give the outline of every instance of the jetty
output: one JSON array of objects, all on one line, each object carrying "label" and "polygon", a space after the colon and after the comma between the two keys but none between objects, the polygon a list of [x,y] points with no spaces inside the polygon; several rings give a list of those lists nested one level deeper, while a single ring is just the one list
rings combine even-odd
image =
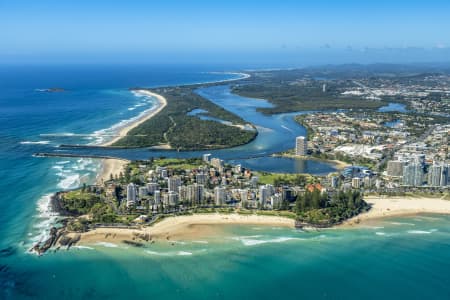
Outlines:
[{"label": "jetty", "polygon": [[119,160],[127,162],[129,162],[129,160],[127,159],[110,156],[98,155],[87,155],[79,154],[59,153],[53,153],[37,152],[39,153],[35,153],[31,156],[36,157],[46,157],[75,158],[82,158],[103,159],[112,159]]}]

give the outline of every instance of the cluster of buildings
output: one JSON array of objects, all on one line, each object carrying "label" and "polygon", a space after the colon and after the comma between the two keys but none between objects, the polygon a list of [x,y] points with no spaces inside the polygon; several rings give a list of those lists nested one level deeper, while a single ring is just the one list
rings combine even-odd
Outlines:
[{"label": "cluster of buildings", "polygon": [[[151,170],[144,164],[139,166],[141,175],[141,184],[129,183],[124,187],[126,194],[123,201],[125,208],[150,211],[154,213],[159,212],[169,212],[173,209],[208,206],[212,205],[218,207],[226,206],[253,209],[280,209],[283,203],[293,203],[298,193],[304,191],[304,188],[286,186],[276,187],[271,184],[259,184],[259,176],[254,176],[250,170],[243,168],[239,165],[233,166],[225,166],[224,162],[217,158],[211,158],[208,154],[203,156],[203,162],[199,166],[192,169],[184,169],[170,168],[157,166]],[[117,187],[112,183],[107,183],[111,189]]]},{"label": "cluster of buildings", "polygon": [[312,153],[330,153],[332,154],[341,153],[351,157],[357,156],[375,160],[380,159],[384,150],[396,145],[405,143],[410,135],[409,128],[406,124],[410,121],[410,117],[403,115],[394,116],[376,112],[365,113],[361,112],[336,112],[334,113],[316,113],[300,116],[298,120],[306,127],[310,129],[310,135],[309,148]]},{"label": "cluster of buildings", "polygon": [[421,187],[425,186],[432,187],[445,187],[450,186],[450,180],[449,176],[450,166],[450,158],[448,154],[449,145],[448,140],[450,133],[450,124],[432,126],[427,135],[424,139],[420,141],[407,143],[399,147],[395,152],[392,160],[388,161],[385,174],[386,178],[402,186],[417,187]]},{"label": "cluster of buildings", "polygon": [[443,74],[430,74],[426,75],[411,77],[392,77],[395,79],[385,76],[379,77],[373,76],[366,78],[362,78],[357,81],[353,81],[353,85],[341,91],[341,95],[346,96],[357,96],[369,100],[381,100],[387,97],[401,97],[413,101],[417,101],[418,106],[417,108],[421,109],[424,100],[433,106],[426,109],[429,111],[430,109],[435,110],[438,104],[433,97],[437,95],[446,97],[450,97],[450,76]]},{"label": "cluster of buildings", "polygon": [[[423,120],[429,117],[418,114],[405,114],[397,113],[385,114],[377,112],[340,112],[336,113],[317,113],[301,116],[301,122],[310,129],[311,142],[307,143],[306,138],[300,137],[296,139],[296,155],[302,155],[307,151],[313,154],[329,154],[338,159],[349,159],[353,165],[362,161],[370,163],[377,172],[354,172],[362,168],[354,166],[346,169],[341,173],[343,179],[354,188],[361,187],[377,190],[382,189],[417,187],[444,188],[450,186],[449,172],[450,164],[450,158],[448,154],[450,129],[450,124],[427,123]],[[416,129],[415,135],[411,132]]]},{"label": "cluster of buildings", "polygon": [[430,162],[426,160],[426,154],[412,154],[410,155],[402,155],[397,157],[396,160],[392,160],[388,162],[386,172],[387,177],[393,181],[395,181],[404,186],[411,186],[418,187],[422,186],[439,187],[445,187],[450,185],[449,171],[450,169],[450,163],[442,161],[434,161]]}]

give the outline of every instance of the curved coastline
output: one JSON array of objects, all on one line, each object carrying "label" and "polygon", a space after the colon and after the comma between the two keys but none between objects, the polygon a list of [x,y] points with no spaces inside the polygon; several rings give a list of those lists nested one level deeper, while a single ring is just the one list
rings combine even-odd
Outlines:
[{"label": "curved coastline", "polygon": [[[128,132],[155,116],[159,113],[167,106],[167,102],[166,98],[145,88],[129,89],[139,94],[156,98],[158,104],[132,119],[123,126],[118,127],[116,131],[117,133],[112,140],[94,145],[66,145],[72,147],[83,147],[116,148],[112,145],[128,134]],[[111,175],[118,176],[123,171],[125,166],[130,161],[120,158],[103,158],[97,172],[95,182],[100,185],[103,181],[108,180]],[[243,73],[236,73],[228,72],[227,74],[239,75],[239,78],[234,78],[208,82],[200,82],[195,84],[210,84],[227,82],[245,79],[251,77],[251,75]],[[166,150],[171,150],[170,145],[160,145],[152,147],[153,149]],[[47,234],[41,239],[49,238]],[[51,210],[51,204],[48,204],[48,209]]]},{"label": "curved coastline", "polygon": [[[220,225],[231,224],[281,226],[285,226],[295,228],[295,221],[292,219],[280,217],[254,215],[246,216],[235,214],[231,215],[223,215],[213,214],[204,219],[204,215],[199,217],[199,215],[179,217],[171,217],[151,227],[145,227],[137,232],[148,233],[152,235],[165,236],[161,238],[167,238],[169,230],[171,235],[175,234],[183,237],[190,234],[187,229],[196,226],[209,227],[204,225]],[[131,120],[125,125],[118,128],[118,134],[111,141],[97,145],[100,147],[109,147],[114,148],[113,144],[123,138],[133,129],[160,113],[167,105],[167,101],[165,97],[146,89],[131,89],[137,93],[156,98],[158,100],[158,104],[148,110],[140,116]],[[98,242],[102,242],[102,235],[111,238],[108,233],[119,236],[121,240],[125,240],[131,236],[137,229],[109,228],[99,228],[82,234],[81,243],[85,240],[84,236],[93,236],[92,240]],[[97,182],[100,183],[109,178],[110,174],[117,175],[122,171],[126,162],[120,160],[106,159],[102,161],[102,166],[97,175]],[[214,82],[219,83],[244,79],[250,77],[250,75],[238,78],[219,81]],[[179,218],[185,218],[181,222]]]},{"label": "curved coastline", "polygon": [[450,215],[450,201],[442,198],[424,197],[409,197],[401,196],[397,197],[379,196],[368,196],[363,199],[372,206],[370,210],[344,222],[341,226],[346,227],[360,225],[364,225],[366,222],[379,220],[391,217],[400,217],[421,214],[441,214]]},{"label": "curved coastline", "polygon": [[[128,132],[155,116],[164,109],[167,105],[167,99],[163,96],[157,93],[153,92],[149,89],[143,88],[132,88],[130,90],[138,94],[153,97],[157,99],[158,103],[156,107],[149,109],[147,113],[143,113],[142,116],[138,117],[134,120],[119,128],[116,136],[112,140],[93,146],[100,147],[114,147],[113,145],[128,134]],[[219,72],[216,74],[230,74],[239,76],[241,77],[228,79],[206,82],[201,82],[189,85],[213,84],[224,83],[234,81],[247,79],[251,77],[251,75],[246,73],[238,72],[225,72],[223,73]],[[159,149],[168,150],[173,149],[168,145],[152,146],[151,149]],[[215,72],[209,72],[212,73],[217,73]]]},{"label": "curved coastline", "polygon": [[107,147],[111,146],[122,138],[126,136],[128,132],[137,127],[141,124],[150,119],[161,111],[166,107],[167,103],[166,98],[160,95],[145,89],[138,89],[132,91],[142,95],[153,97],[158,100],[158,106],[151,108],[148,112],[144,114],[140,117],[119,129],[119,131],[116,137],[110,141],[103,143],[98,146]]},{"label": "curved coastline", "polygon": [[110,176],[111,176],[115,177],[120,175],[120,173],[124,171],[124,167],[131,161],[120,159],[103,159],[102,162],[101,168],[97,175],[96,180],[97,184],[101,184],[105,181],[109,180]]},{"label": "curved coastline", "polygon": [[[290,228],[295,229],[295,220],[285,217],[280,216],[250,215],[241,215],[237,213],[226,214],[216,213],[208,213],[204,214],[199,214],[180,216],[170,216],[151,226],[142,226],[134,228],[125,228],[103,227],[94,229],[84,233],[71,233],[70,235],[80,235],[80,240],[77,244],[86,245],[93,245],[104,242],[119,243],[132,239],[138,235],[148,235],[152,241],[191,240],[202,238],[212,237],[218,234],[222,225],[247,225],[270,226]],[[450,201],[438,198],[432,198],[420,197],[416,198],[410,197],[393,197],[369,196],[365,200],[373,206],[370,210],[333,227],[337,229],[361,228],[368,224],[382,220],[390,217],[405,217],[413,215],[428,214],[443,214],[450,215]]]},{"label": "curved coastline", "polygon": [[295,220],[289,218],[277,216],[249,215],[212,213],[214,214],[197,214],[185,216],[174,216],[168,217],[152,226],[138,228],[134,229],[122,228],[99,228],[80,234],[80,240],[78,244],[87,245],[104,242],[120,243],[127,240],[132,240],[136,234],[143,235],[148,234],[152,240],[167,241],[176,239],[187,240],[196,239],[207,236],[211,236],[215,234],[218,228],[213,228],[217,225],[257,225],[293,228],[295,228]]}]

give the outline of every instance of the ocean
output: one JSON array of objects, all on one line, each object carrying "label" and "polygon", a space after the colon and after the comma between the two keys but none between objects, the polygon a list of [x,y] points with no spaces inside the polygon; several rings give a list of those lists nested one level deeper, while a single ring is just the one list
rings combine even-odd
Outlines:
[{"label": "ocean", "polygon": [[[0,66],[0,190],[0,299],[127,299],[133,297],[164,299],[235,299],[254,298],[267,299],[277,297],[288,299],[378,299],[382,297],[389,299],[446,299],[450,298],[449,277],[450,251],[450,217],[429,215],[383,220],[371,227],[352,229],[333,229],[316,232],[303,232],[289,229],[259,226],[223,226],[219,234],[197,241],[180,241],[174,245],[162,243],[140,249],[106,243],[45,254],[41,258],[27,252],[29,248],[44,237],[49,225],[59,217],[48,210],[49,195],[59,190],[75,188],[84,183],[93,183],[101,163],[93,159],[37,158],[31,155],[37,152],[60,152],[57,146],[63,143],[98,144],[118,127],[154,106],[154,99],[133,94],[127,88],[165,86],[224,80],[238,77],[217,66],[86,66]],[[270,117],[257,113],[255,108],[271,104],[265,101],[244,98],[231,94],[226,82],[222,85],[198,90],[199,94],[256,124],[260,133],[253,143],[232,149],[212,151],[213,155],[258,170],[277,172],[306,172],[321,174],[333,171],[333,166],[315,161],[267,158],[268,154],[292,148],[295,136],[305,134],[305,130],[291,119],[294,114],[282,114]],[[203,152],[154,152],[142,150],[102,150],[104,154],[133,159],[164,155],[185,157],[200,156]],[[99,154],[100,149],[77,151],[77,153]],[[44,89],[63,88],[64,92],[48,92]]]}]

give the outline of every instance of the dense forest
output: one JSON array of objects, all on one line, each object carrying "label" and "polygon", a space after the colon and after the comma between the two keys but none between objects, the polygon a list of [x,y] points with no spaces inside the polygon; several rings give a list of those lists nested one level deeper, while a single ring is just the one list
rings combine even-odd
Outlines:
[{"label": "dense forest", "polygon": [[246,124],[245,120],[202,97],[196,94],[193,87],[178,87],[174,88],[162,88],[151,90],[163,96],[167,99],[167,106],[159,113],[155,116],[129,132],[127,136],[116,143],[112,146],[133,147],[144,147],[155,146],[163,144],[169,144],[172,148],[180,150],[189,150],[212,149],[232,147],[248,143],[255,138],[257,134],[257,130],[244,130],[236,126],[231,126],[223,124],[219,122],[208,120],[202,120],[197,116],[191,116],[187,114],[195,109],[201,109],[205,111],[204,115],[222,120],[231,122],[235,125],[242,125]]},{"label": "dense forest", "polygon": [[322,193],[316,189],[313,192],[307,190],[304,194],[298,195],[296,200],[295,211],[297,214],[297,221],[301,224],[309,226],[324,227],[329,227],[333,225],[338,224],[345,220],[357,215],[360,213],[369,209],[369,205],[362,199],[362,196],[358,190],[345,192],[340,191],[332,196],[329,201],[327,193]]}]

